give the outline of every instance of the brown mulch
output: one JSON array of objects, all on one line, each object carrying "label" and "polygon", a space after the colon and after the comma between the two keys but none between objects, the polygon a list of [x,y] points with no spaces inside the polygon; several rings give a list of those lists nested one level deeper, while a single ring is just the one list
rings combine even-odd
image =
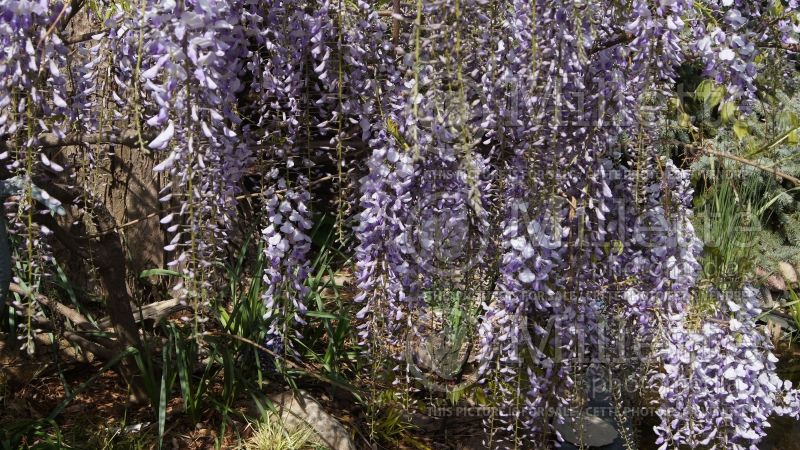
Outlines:
[{"label": "brown mulch", "polygon": [[[92,436],[102,442],[123,438],[122,434],[146,433],[148,437],[141,442],[150,443],[149,448],[157,448],[157,425],[155,415],[148,404],[132,404],[120,376],[111,369],[100,375],[72,400],[56,420],[65,443],[75,448],[92,448],[95,443],[91,441]],[[26,384],[5,386],[5,396],[0,404],[0,429],[22,421],[46,418],[65,398],[65,390],[61,378],[54,374],[33,379]],[[183,405],[179,397],[174,395],[167,405],[167,418],[164,443],[164,447],[194,450],[215,448],[215,442],[219,441],[220,417],[206,416],[197,424],[193,424],[182,413]],[[228,425],[226,435],[222,438],[223,448],[234,448],[239,440],[236,435],[237,431],[243,439],[250,435],[250,429],[241,419],[233,418],[240,422],[237,430]],[[95,373],[92,366],[66,373],[68,386],[73,390]],[[31,446],[37,442],[26,442]]]}]

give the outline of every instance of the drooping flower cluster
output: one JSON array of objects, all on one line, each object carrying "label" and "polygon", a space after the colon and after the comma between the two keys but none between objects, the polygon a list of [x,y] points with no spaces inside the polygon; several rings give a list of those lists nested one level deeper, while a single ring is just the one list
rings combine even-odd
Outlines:
[{"label": "drooping flower cluster", "polygon": [[185,281],[176,286],[177,295],[185,299],[198,309],[208,301],[214,255],[227,243],[236,204],[237,185],[250,159],[245,128],[236,107],[236,97],[243,87],[244,64],[249,53],[245,32],[239,23],[242,12],[240,3],[224,1],[149,2],[137,24],[147,28],[139,35],[132,31],[127,34],[135,43],[138,38],[140,44],[136,64],[142,68],[135,81],[153,103],[154,115],[143,117],[148,128],[157,130],[157,135],[146,144],[150,150],[167,152],[167,156],[153,170],[167,172],[172,176],[173,184],[165,189],[167,201],[177,198],[181,206],[179,212],[168,214],[160,220],[174,236],[166,249],[175,252],[175,259],[169,264],[185,275]]},{"label": "drooping flower cluster", "polygon": [[359,337],[363,344],[385,329],[385,336],[396,342],[399,334],[395,332],[408,311],[404,306],[419,299],[419,287],[409,263],[403,256],[401,243],[409,231],[404,226],[410,215],[412,190],[415,184],[415,161],[405,137],[406,123],[404,116],[406,109],[403,100],[410,90],[402,78],[402,71],[394,64],[395,48],[390,39],[387,25],[380,20],[377,12],[366,3],[359,3],[358,18],[345,36],[347,52],[342,60],[347,63],[351,94],[342,112],[360,116],[361,137],[369,143],[371,151],[366,161],[366,173],[359,180],[359,202],[360,210],[355,231],[358,241],[356,251],[357,281],[360,291],[355,300],[363,305],[356,317],[361,321]]},{"label": "drooping flower cluster", "polygon": [[[688,174],[661,153],[656,134],[680,64],[702,64],[703,75],[726,87],[728,103],[754,98],[760,55],[797,45],[797,1],[763,3],[744,0],[524,1],[422,0],[386,14],[370,3],[317,0],[223,0],[143,1],[133,8],[116,7],[97,38],[78,43],[74,58],[61,39],[59,21],[71,15],[68,3],[0,0],[0,131],[12,172],[59,171],[41,149],[46,138],[56,143],[71,132],[104,134],[131,121],[130,143],[157,156],[156,171],[171,177],[163,196],[172,267],[182,275],[175,291],[201,316],[218,279],[217,267],[233,237],[242,195],[253,201],[263,247],[266,344],[276,355],[289,354],[305,323],[315,210],[328,199],[314,196],[326,181],[339,189],[335,217],[343,221],[348,192],[357,191],[353,214],[361,341],[394,350],[402,337],[421,334],[431,309],[424,291],[438,288],[492,291],[482,306],[478,335],[479,372],[485,386],[496,394],[498,442],[512,447],[551,446],[563,407],[580,410],[587,402],[581,385],[590,372],[609,364],[602,352],[626,347],[606,327],[615,316],[639,344],[657,349],[623,365],[628,372],[655,366],[650,381],[660,384],[659,435],[665,445],[748,445],[762,437],[766,417],[773,412],[797,415],[799,395],[777,380],[768,341],[756,330],[752,292],[740,303],[717,299],[713,316],[696,324],[692,300],[701,248],[689,221],[691,197]],[[261,184],[246,194],[242,179],[253,166]],[[90,169],[97,156],[87,152]]]},{"label": "drooping flower cluster", "polygon": [[773,355],[771,339],[754,323],[760,311],[757,305],[756,290],[746,286],[741,293],[718,293],[719,307],[715,314],[695,325],[691,322],[671,321],[664,333],[664,347],[657,352],[663,363],[663,371],[652,378],[662,399],[658,412],[662,422],[656,429],[662,449],[686,446],[693,448],[711,445],[717,448],[740,449],[756,449],[755,443],[766,435],[767,420],[774,413],[790,415],[797,418],[799,413],[796,402],[797,392],[788,381],[784,382],[775,373],[777,358]]},{"label": "drooping flower cluster", "polygon": [[[55,136],[63,136],[68,130],[66,119],[71,117],[69,103],[71,99],[67,89],[67,81],[65,72],[67,48],[59,37],[48,30],[57,26],[61,16],[69,12],[70,6],[66,4],[51,5],[46,1],[8,1],[0,4],[0,40],[3,49],[0,53],[0,128],[0,135],[9,136],[19,134],[25,148],[38,146],[37,139],[40,133],[52,132]],[[49,119],[48,123],[35,119]],[[43,76],[45,83],[38,82]]]},{"label": "drooping flower cluster", "polygon": [[[263,278],[267,286],[264,299],[267,310],[265,318],[270,320],[266,346],[279,354],[292,347],[289,340],[293,326],[302,324],[308,290],[304,283],[310,271],[308,259],[312,209],[308,175],[312,167],[312,154],[305,143],[317,137],[317,131],[330,116],[326,109],[313,105],[325,103],[330,90],[332,24],[327,2],[314,3],[313,11],[294,1],[267,2],[259,22],[265,29],[254,38],[265,50],[263,67],[252,67],[254,81],[250,87],[259,100],[256,110],[260,117],[258,126],[267,131],[257,138],[266,158],[274,158],[277,163],[268,175],[264,177],[266,212],[262,234],[265,241],[265,254],[268,264]],[[321,89],[318,83],[328,87]]]},{"label": "drooping flower cluster", "polygon": [[726,98],[733,100],[744,98],[752,98],[756,91],[755,81],[758,71],[756,59],[760,55],[766,56],[773,52],[770,48],[788,47],[797,43],[799,29],[796,20],[799,2],[793,1],[772,3],[769,10],[761,2],[746,0],[714,0],[697,3],[697,10],[709,20],[696,20],[691,22],[691,29],[693,36],[692,51],[702,62],[705,75],[726,87]]},{"label": "drooping flower cluster", "polygon": [[[72,8],[70,2],[24,1],[0,1],[0,160],[5,168],[1,171],[9,177],[9,183],[23,180],[27,186],[32,186],[30,180],[36,171],[57,174],[64,169],[52,160],[53,152],[47,151],[46,146],[63,138],[72,130],[70,125],[81,126],[74,121],[82,118],[78,111],[85,106],[85,99],[73,97],[68,85],[68,79],[71,75],[68,57],[69,50],[55,31],[59,29]],[[13,258],[21,262],[17,267],[22,268],[16,281],[33,288],[39,285],[51,266],[53,259],[47,239],[53,232],[46,227],[33,223],[32,219],[36,214],[49,212],[38,204],[36,200],[49,199],[48,193],[45,198],[27,187],[18,191],[20,198],[18,210],[1,212],[9,221],[8,232],[19,245],[13,251]],[[39,306],[34,300],[24,298],[13,305],[28,319],[20,322],[18,336],[23,342],[22,347],[32,354],[34,350],[34,332],[30,321],[33,316],[41,314]]]}]

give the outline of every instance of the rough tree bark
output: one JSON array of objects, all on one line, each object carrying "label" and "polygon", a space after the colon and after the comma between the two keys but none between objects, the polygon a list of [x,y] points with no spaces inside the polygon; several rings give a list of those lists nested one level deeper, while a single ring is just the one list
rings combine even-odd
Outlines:
[{"label": "rough tree bark", "polygon": [[[126,255],[117,228],[117,221],[103,202],[95,201],[80,202],[88,195],[79,188],[60,186],[47,179],[37,179],[36,183],[65,205],[82,206],[97,231],[97,238],[89,238],[85,236],[74,236],[62,229],[60,225],[44,218],[47,226],[54,230],[56,238],[61,241],[65,248],[72,249],[74,258],[93,260],[103,289],[109,321],[115,332],[118,353],[129,347],[141,348],[139,333],[132,308],[133,298],[127,281],[128,275],[128,267]],[[133,357],[122,359],[120,366],[120,372],[129,384],[131,388],[133,400],[142,401],[147,398],[142,384],[138,379],[138,370]]]}]

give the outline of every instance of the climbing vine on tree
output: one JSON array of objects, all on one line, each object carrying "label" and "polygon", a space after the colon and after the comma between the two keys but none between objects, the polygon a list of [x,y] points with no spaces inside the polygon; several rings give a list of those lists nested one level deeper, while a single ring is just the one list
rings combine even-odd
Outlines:
[{"label": "climbing vine on tree", "polygon": [[[45,191],[27,183],[8,209],[18,284],[34,293],[54,262],[50,247],[58,223],[39,211],[52,195],[71,208],[86,209],[105,234],[101,201],[80,188],[108,145],[127,146],[158,159],[154,171],[170,181],[161,193],[168,268],[178,275],[170,293],[192,308],[195,331],[202,331],[215,289],[226,281],[221,264],[232,244],[244,200],[257,201],[261,244],[266,262],[263,275],[265,347],[280,360],[299,357],[293,345],[307,317],[313,221],[322,212],[335,216],[341,234],[352,234],[360,311],[356,316],[365,352],[402,362],[401,339],[420,332],[432,313],[426,293],[441,287],[486,290],[477,327],[481,381],[500,412],[486,420],[495,446],[551,446],[556,438],[552,424],[565,420],[565,409],[584,407],[586,371],[606,371],[621,379],[635,374],[658,397],[658,443],[665,447],[755,448],[772,413],[800,415],[799,392],[777,377],[770,340],[755,326],[758,300],[746,282],[697,286],[702,246],[690,222],[692,192],[687,169],[671,160],[659,134],[668,115],[679,66],[693,64],[720,89],[716,112],[728,118],[749,115],[760,87],[759,70],[767,59],[790,72],[800,25],[797,1],[704,0],[558,1],[421,0],[400,4],[312,0],[135,0],[90,8],[91,30],[77,35],[71,23],[83,2],[0,0],[0,131],[4,177],[36,181]],[[32,294],[13,304],[17,315],[35,317],[40,306]],[[138,335],[125,337],[130,324],[120,318],[115,325],[119,341],[136,347]],[[628,358],[629,347],[614,327],[647,351]],[[25,345],[32,345],[33,321],[23,321]],[[76,148],[81,158],[63,158],[65,147]],[[113,288],[114,272],[101,272]]]}]

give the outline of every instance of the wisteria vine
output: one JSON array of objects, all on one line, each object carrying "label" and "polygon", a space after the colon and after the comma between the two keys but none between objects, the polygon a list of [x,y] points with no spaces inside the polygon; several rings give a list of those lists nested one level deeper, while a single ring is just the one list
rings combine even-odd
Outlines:
[{"label": "wisteria vine", "polygon": [[[747,114],[756,98],[760,60],[798,50],[798,1],[704,0],[613,1],[419,0],[387,12],[366,1],[308,0],[140,0],[84,14],[103,28],[87,38],[67,38],[73,5],[49,0],[0,0],[0,135],[5,175],[31,178],[40,173],[73,177],[77,168],[55,164],[52,150],[75,136],[99,135],[94,144],[79,144],[89,172],[99,157],[96,144],[106,141],[130,146],[157,159],[154,171],[170,180],[162,196],[170,268],[180,275],[174,294],[193,308],[198,328],[222,274],[218,264],[232,243],[245,197],[259,202],[257,218],[263,250],[266,345],[276,356],[297,357],[292,344],[305,323],[313,230],[323,180],[336,187],[336,219],[353,227],[360,342],[369,350],[395,348],[406,335],[419,335],[431,311],[423,293],[440,285],[463,290],[477,285],[491,292],[482,305],[477,334],[479,374],[499,413],[486,422],[495,445],[551,447],[565,409],[581,410],[587,404],[581,382],[592,370],[603,367],[602,351],[627,347],[603,331],[609,317],[617,317],[648,351],[616,372],[640,371],[658,395],[658,444],[671,447],[755,448],[772,414],[800,415],[799,393],[776,376],[771,343],[754,323],[758,313],[754,291],[744,284],[736,296],[711,289],[714,307],[699,312],[694,298],[702,247],[689,221],[692,194],[687,172],[668,158],[656,138],[681,65],[694,65],[702,75],[725,88],[722,114]],[[17,256],[30,264],[25,284],[36,284],[35,262],[49,260],[45,226],[33,230],[34,198],[29,190],[11,224],[22,238]],[[256,166],[259,186],[245,190],[244,178]]]}]

